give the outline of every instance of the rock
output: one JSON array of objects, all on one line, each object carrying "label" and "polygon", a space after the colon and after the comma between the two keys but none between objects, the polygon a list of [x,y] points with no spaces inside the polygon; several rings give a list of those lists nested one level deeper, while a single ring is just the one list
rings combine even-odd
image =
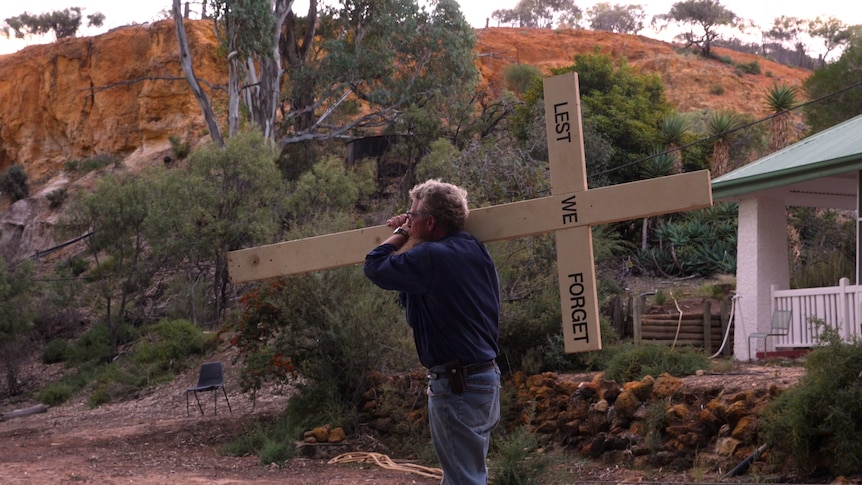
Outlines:
[{"label": "rock", "polygon": [[[127,155],[137,150],[169,149],[168,136],[196,139],[205,126],[200,109],[186,82],[180,65],[174,24],[171,19],[158,22],[122,27],[94,37],[65,38],[49,44],[29,46],[14,54],[0,56],[0,137],[3,141],[0,153],[0,169],[15,163],[22,164],[30,180],[45,179],[60,173],[65,162],[100,154]],[[227,70],[217,51],[218,44],[209,21],[185,21],[197,76],[211,85],[226,84]],[[161,153],[155,160],[162,160],[165,153]]]},{"label": "rock", "polygon": [[663,373],[657,378],[653,387],[652,393],[655,398],[662,399],[672,397],[678,393],[682,387],[683,384],[681,379],[670,375],[666,373]]},{"label": "rock", "polygon": [[634,418],[636,412],[641,405],[641,401],[637,397],[634,392],[628,391],[623,391],[617,398],[614,404],[615,411],[617,415],[618,419],[630,420],[630,419]]},{"label": "rock", "polygon": [[645,401],[650,398],[656,380],[651,376],[646,376],[639,381],[630,382],[623,385],[623,390],[631,392],[640,401]]},{"label": "rock", "polygon": [[733,456],[736,450],[740,444],[739,440],[729,437],[723,437],[716,440],[715,451],[719,454],[725,456]]},{"label": "rock", "polygon": [[749,415],[741,418],[731,433],[731,437],[745,443],[752,443],[756,436],[756,431],[758,419],[757,416]]},{"label": "rock", "polygon": [[337,427],[332,429],[329,433],[328,440],[329,443],[340,443],[346,440],[346,435],[342,427]]},{"label": "rock", "polygon": [[316,442],[323,443],[327,442],[329,439],[330,429],[330,425],[327,425],[320,427],[315,428],[311,431],[311,435],[315,438]]}]

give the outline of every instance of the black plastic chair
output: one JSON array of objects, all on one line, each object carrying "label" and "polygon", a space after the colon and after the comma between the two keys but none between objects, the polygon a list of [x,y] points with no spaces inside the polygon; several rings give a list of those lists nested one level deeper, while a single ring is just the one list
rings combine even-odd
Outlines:
[{"label": "black plastic chair", "polygon": [[190,405],[189,398],[189,392],[194,394],[202,416],[204,412],[198,396],[199,392],[213,392],[215,414],[217,414],[217,390],[222,389],[230,412],[232,411],[225,388],[222,365],[221,362],[211,362],[202,364],[199,375],[198,381],[196,386],[187,388],[186,394],[187,406],[187,416],[190,415],[189,409]]}]

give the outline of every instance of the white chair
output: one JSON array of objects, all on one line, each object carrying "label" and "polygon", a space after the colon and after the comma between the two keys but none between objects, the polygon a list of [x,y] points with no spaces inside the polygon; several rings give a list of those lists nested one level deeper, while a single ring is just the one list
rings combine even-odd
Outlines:
[{"label": "white chair", "polygon": [[758,332],[752,333],[748,336],[749,354],[749,361],[755,360],[751,345],[752,339],[762,339],[764,342],[764,360],[767,360],[768,344],[769,337],[785,336],[789,334],[792,314],[791,310],[773,310],[771,326],[769,332]]}]

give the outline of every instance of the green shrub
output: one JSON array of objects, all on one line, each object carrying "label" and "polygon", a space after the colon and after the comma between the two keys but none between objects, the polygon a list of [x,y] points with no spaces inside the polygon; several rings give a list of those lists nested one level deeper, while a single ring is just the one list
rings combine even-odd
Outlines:
[{"label": "green shrub", "polygon": [[101,154],[93,157],[82,160],[71,160],[64,163],[64,169],[70,172],[74,172],[80,175],[84,175],[88,173],[105,167],[114,162],[113,158],[109,155],[105,154]]},{"label": "green shrub", "polygon": [[74,350],[67,340],[61,339],[50,341],[42,350],[42,354],[41,359],[44,364],[51,364],[67,361],[71,356]]},{"label": "green shrub", "polygon": [[40,403],[50,406],[57,406],[67,401],[78,390],[67,382],[59,381],[47,385],[38,392],[37,399]]},{"label": "green shrub", "polygon": [[184,361],[193,355],[199,355],[204,351],[205,339],[202,330],[184,318],[175,320],[163,320],[146,328],[144,332],[144,338],[136,344],[134,351],[136,362],[142,364],[159,363],[165,370],[174,371],[185,368]]},{"label": "green shrub", "polygon": [[220,447],[220,453],[231,456],[245,456],[252,455],[258,457],[261,465],[269,465],[273,463],[280,465],[289,459],[298,456],[294,443],[301,438],[305,428],[285,414],[274,419],[254,422],[247,431],[234,440]]},{"label": "green shrub", "polygon": [[856,474],[862,467],[862,439],[859,432],[862,428],[862,382],[859,378],[859,371],[862,367],[862,343],[858,339],[848,343],[843,342],[836,332],[819,322],[814,323],[819,326],[824,345],[819,346],[809,353],[805,362],[806,374],[797,385],[786,390],[764,410],[761,421],[762,431],[772,451],[783,457],[789,456],[788,462],[794,463],[802,473],[808,474],[825,472],[834,476]]},{"label": "green shrub", "polygon": [[535,433],[531,433],[526,426],[519,426],[512,431],[502,436],[494,442],[494,449],[490,461],[490,473],[493,478],[493,483],[500,485],[522,485],[543,483],[541,479],[550,462],[547,456],[539,452],[539,444],[538,437]]},{"label": "green shrub", "polygon": [[661,441],[662,432],[667,425],[667,411],[668,403],[661,400],[651,400],[647,406],[645,412],[646,417],[644,422],[646,435],[645,438],[645,443],[650,451],[654,453],[658,452]]},{"label": "green shrub", "polygon": [[49,209],[56,209],[62,206],[68,196],[68,192],[66,187],[62,187],[51,192],[47,194],[46,198],[49,200]]},{"label": "green shrub", "polygon": [[188,157],[191,152],[191,144],[188,140],[182,141],[179,137],[175,136],[169,136],[169,141],[171,145],[171,150],[173,154],[175,159],[182,160]]},{"label": "green shrub", "polygon": [[717,275],[717,282],[713,283],[706,283],[701,287],[700,292],[705,297],[717,300],[720,300],[730,296],[736,287],[735,277],[731,275]]},{"label": "green shrub", "polygon": [[89,173],[106,167],[114,162],[113,158],[109,155],[103,155],[99,155],[83,160],[78,167],[78,171],[82,174]]},{"label": "green shrub", "polygon": [[55,265],[54,270],[57,275],[64,276],[78,277],[89,269],[90,264],[86,259],[79,257],[70,257],[72,258],[65,259],[59,262]]},{"label": "green shrub", "polygon": [[111,356],[111,349],[107,326],[103,325],[95,325],[84,333],[74,344],[72,358],[73,363],[81,363],[91,361],[96,362],[106,360]]},{"label": "green shrub", "polygon": [[203,353],[205,346],[205,339],[203,333],[197,326],[186,320],[164,320],[150,326],[145,329],[143,338],[135,344],[130,361],[130,369],[142,379],[144,385],[151,385],[171,380],[175,375],[188,367],[189,358]]},{"label": "green shrub", "polygon": [[0,174],[0,192],[7,193],[13,202],[26,198],[29,194],[29,188],[27,182],[27,176],[23,168],[19,165],[12,165],[8,170]]},{"label": "green shrub", "polygon": [[708,277],[717,273],[726,274],[733,274],[736,268],[737,204],[728,203],[701,210],[686,212],[678,218],[665,220],[657,225],[650,235],[650,247],[637,251],[637,266],[649,273],[682,277],[694,275]]},{"label": "green shrub", "polygon": [[501,370],[506,373],[522,370],[526,372],[540,372],[545,366],[543,359],[543,347],[554,344],[548,341],[561,332],[560,306],[557,286],[548,286],[545,290],[529,299],[504,303],[498,340],[501,353],[505,358],[501,360]]},{"label": "green shrub", "polygon": [[531,86],[533,82],[542,78],[541,71],[534,66],[523,64],[510,64],[504,68],[503,73],[507,88],[516,93],[521,94],[525,93]]},{"label": "green shrub", "polygon": [[84,365],[76,371],[66,376],[55,382],[49,383],[39,391],[37,398],[39,402],[50,406],[61,404],[67,400],[86,386],[94,379],[95,373],[92,367],[88,365]]},{"label": "green shrub", "polygon": [[639,380],[648,375],[656,377],[664,372],[677,377],[695,374],[698,370],[710,368],[710,360],[705,354],[691,347],[679,347],[672,349],[667,345],[647,344],[636,345],[629,343],[618,346],[607,352],[609,356],[605,370],[605,378],[622,383]]},{"label": "green shrub", "polygon": [[[140,339],[134,343],[129,352],[110,362],[97,368],[95,380],[89,398],[89,404],[94,407],[134,396],[145,387],[170,381],[179,372],[187,368],[191,359],[203,353],[207,341],[200,329],[188,321],[180,320],[164,320],[148,327],[143,331]],[[107,330],[90,331],[79,340],[79,352],[107,352]]]},{"label": "green shrub", "polygon": [[[102,323],[93,327],[82,335],[74,344],[74,350],[70,359],[73,363],[96,362],[104,362],[109,360],[114,356],[111,348],[108,327]],[[124,324],[120,326],[118,334],[118,345],[122,345],[133,341],[137,336],[137,330],[131,325]]]},{"label": "green shrub", "polygon": [[761,74],[761,66],[757,60],[754,60],[749,63],[737,64],[736,67],[737,72],[740,72],[748,74]]},{"label": "green shrub", "polygon": [[[521,370],[529,374],[533,374],[541,372],[562,372],[580,370],[594,370],[603,368],[609,354],[604,350],[571,354],[566,353],[561,329],[558,321],[555,330],[547,336],[546,342],[541,346],[528,349],[522,362]],[[600,330],[603,349],[613,348],[619,339],[615,331],[611,326],[607,319],[603,318],[600,321]]]},{"label": "green shrub", "polygon": [[275,464],[279,465],[283,464],[286,460],[296,455],[293,442],[288,442],[271,440],[267,440],[261,450],[258,454],[259,462],[263,465]]},{"label": "green shrub", "polygon": [[137,391],[145,386],[144,380],[134,371],[128,371],[116,362],[99,368],[98,375],[93,384],[93,388],[88,400],[88,404],[94,408],[104,404],[125,399],[135,395]]},{"label": "green shrub", "polygon": [[368,377],[372,372],[388,372],[410,368],[416,361],[411,335],[394,293],[379,290],[356,268],[351,267],[286,278],[263,285],[241,297],[242,312],[230,325],[238,333],[232,341],[240,350],[244,363],[241,375],[241,385],[244,392],[254,392],[266,382],[281,384],[294,381],[297,373],[303,377],[300,395],[292,398],[290,408],[296,411],[292,418],[296,421],[333,422],[347,423],[356,412],[355,405],[369,384]]}]

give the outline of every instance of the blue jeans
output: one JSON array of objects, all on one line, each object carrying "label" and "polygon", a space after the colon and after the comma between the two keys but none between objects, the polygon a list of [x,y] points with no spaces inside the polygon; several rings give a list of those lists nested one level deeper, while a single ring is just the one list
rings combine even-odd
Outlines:
[{"label": "blue jeans", "polygon": [[490,443],[491,432],[500,420],[500,400],[501,376],[499,368],[495,367],[466,377],[466,389],[461,395],[451,392],[449,378],[430,379],[427,391],[429,418],[432,441],[443,471],[442,485],[488,484],[488,471],[486,461]]}]

